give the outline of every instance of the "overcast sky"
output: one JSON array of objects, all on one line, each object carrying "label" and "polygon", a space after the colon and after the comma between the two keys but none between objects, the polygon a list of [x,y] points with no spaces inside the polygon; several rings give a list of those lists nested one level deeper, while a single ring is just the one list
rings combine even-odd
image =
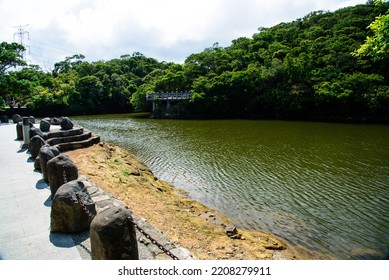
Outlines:
[{"label": "overcast sky", "polygon": [[241,37],[252,37],[259,27],[270,27],[281,22],[289,22],[303,17],[312,11],[323,10],[333,11],[343,7],[366,3],[366,0],[108,0],[0,0],[0,41],[19,41],[18,26],[23,26],[24,36],[24,45],[29,45],[30,53],[28,57],[31,63],[38,64],[45,68],[51,68],[54,63],[74,54],[84,54],[88,61],[108,60],[136,52],[164,61],[182,63],[191,53],[198,53],[217,42],[223,47],[230,46],[231,40]]}]

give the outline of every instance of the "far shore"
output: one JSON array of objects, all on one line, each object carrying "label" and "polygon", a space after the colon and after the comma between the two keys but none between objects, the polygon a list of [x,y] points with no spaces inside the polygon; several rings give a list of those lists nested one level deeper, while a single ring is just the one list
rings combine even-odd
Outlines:
[{"label": "far shore", "polygon": [[242,260],[302,259],[329,259],[329,257],[321,254],[292,246],[269,233],[258,231],[251,231],[240,229],[227,235],[226,231],[233,230],[234,226],[229,218],[216,211],[186,197],[185,193],[168,183],[156,178],[148,167],[128,151],[112,144],[102,142],[92,147],[66,152],[78,168],[80,172],[105,191],[109,192],[121,200],[136,214],[146,219],[175,243],[189,250],[195,259],[210,260],[235,259]]}]

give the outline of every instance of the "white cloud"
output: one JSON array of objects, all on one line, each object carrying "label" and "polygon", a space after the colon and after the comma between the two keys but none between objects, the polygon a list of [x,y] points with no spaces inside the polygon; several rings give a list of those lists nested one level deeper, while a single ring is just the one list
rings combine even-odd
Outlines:
[{"label": "white cloud", "polygon": [[269,27],[278,23],[291,21],[304,16],[314,10],[335,10],[342,7],[365,3],[365,0],[318,0],[314,1],[304,0],[274,0],[270,1],[258,0],[115,0],[108,1],[104,0],[0,0],[0,41],[13,41],[13,35],[16,31],[15,26],[29,24],[27,29],[30,33],[31,42],[37,61],[38,55],[42,58],[50,58],[53,63],[76,53],[83,53],[92,60],[105,59],[111,59],[126,54],[138,51],[161,60],[182,62],[186,57],[192,53],[200,51],[218,41],[223,46],[229,45],[232,40],[242,36],[251,37],[257,30],[261,26]]}]

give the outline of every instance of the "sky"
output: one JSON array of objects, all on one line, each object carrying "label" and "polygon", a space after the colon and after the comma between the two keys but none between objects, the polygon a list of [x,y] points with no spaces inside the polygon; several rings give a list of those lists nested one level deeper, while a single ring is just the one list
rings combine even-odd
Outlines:
[{"label": "sky", "polygon": [[365,4],[367,0],[201,0],[42,0],[0,0],[0,42],[22,42],[27,48],[26,57],[29,63],[38,65],[49,70],[55,63],[75,54],[83,54],[87,61],[109,60],[128,54],[138,52],[161,61],[183,63],[190,54],[200,52],[216,43],[223,47],[229,46],[232,40],[242,37],[251,38],[253,34],[258,33],[258,27],[270,27],[282,22],[290,22],[317,10],[334,11],[343,7]]}]

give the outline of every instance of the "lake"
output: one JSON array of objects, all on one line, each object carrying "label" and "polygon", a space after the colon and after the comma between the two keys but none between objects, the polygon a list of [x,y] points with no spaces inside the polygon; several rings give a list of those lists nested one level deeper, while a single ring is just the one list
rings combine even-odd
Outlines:
[{"label": "lake", "polygon": [[136,118],[126,115],[106,115],[108,116],[74,117],[75,123],[101,135],[102,140],[116,144],[129,150],[148,165],[156,176],[188,192],[188,197],[219,211],[232,219],[237,227],[265,231],[280,237],[289,243],[322,253],[338,259],[377,259],[388,258],[389,252],[389,126],[286,121],[230,120],[163,120]]}]

